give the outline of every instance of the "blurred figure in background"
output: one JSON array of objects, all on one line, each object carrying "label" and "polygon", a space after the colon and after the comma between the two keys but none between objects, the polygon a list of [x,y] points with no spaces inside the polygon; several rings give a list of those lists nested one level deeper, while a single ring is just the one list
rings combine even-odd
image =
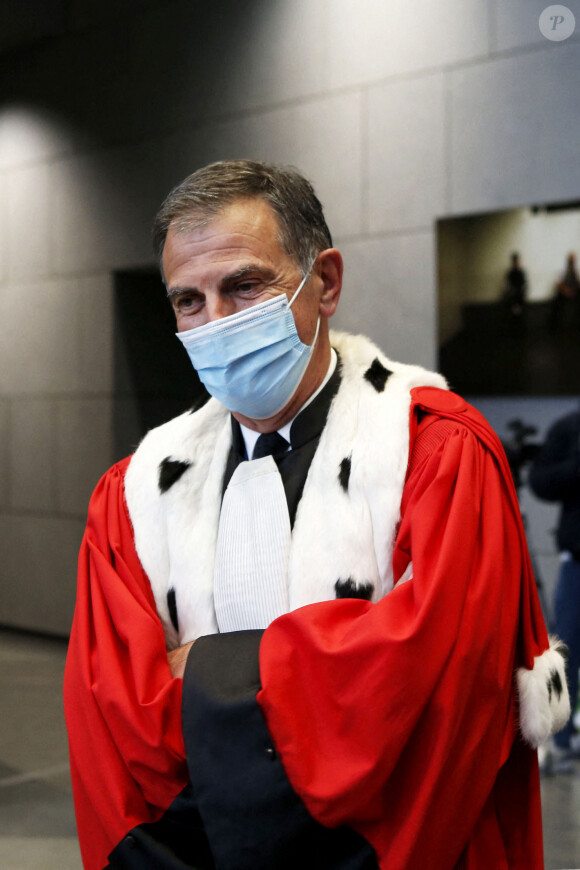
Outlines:
[{"label": "blurred figure in background", "polygon": [[580,411],[576,411],[556,421],[549,430],[545,442],[536,457],[530,470],[529,483],[535,494],[542,499],[561,502],[561,507],[557,531],[557,545],[561,555],[561,564],[554,601],[555,623],[556,633],[569,647],[568,675],[572,712],[565,728],[553,738],[545,754],[544,765],[545,772],[572,771],[571,758],[580,757],[580,735],[576,731],[573,719],[578,690],[578,676],[580,665]]},{"label": "blurred figure in background", "polygon": [[551,320],[550,319],[552,329],[580,325],[580,280],[576,268],[576,256],[572,251],[567,257],[565,270],[561,279],[557,282],[552,303]]},{"label": "blurred figure in background", "polygon": [[527,276],[520,263],[520,255],[515,251],[511,256],[511,268],[506,272],[503,299],[511,315],[515,317],[521,316],[524,312],[526,298],[527,284]]}]

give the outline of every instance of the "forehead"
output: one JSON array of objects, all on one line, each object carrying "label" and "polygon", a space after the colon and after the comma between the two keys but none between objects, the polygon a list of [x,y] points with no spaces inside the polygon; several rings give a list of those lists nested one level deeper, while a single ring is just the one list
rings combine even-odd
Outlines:
[{"label": "forehead", "polygon": [[289,257],[281,246],[279,222],[270,205],[262,199],[242,199],[227,205],[205,225],[189,229],[173,224],[169,228],[163,254],[164,272],[169,279],[175,270],[202,268],[211,265],[226,265],[244,261],[258,261],[272,267],[281,260],[288,261]]}]

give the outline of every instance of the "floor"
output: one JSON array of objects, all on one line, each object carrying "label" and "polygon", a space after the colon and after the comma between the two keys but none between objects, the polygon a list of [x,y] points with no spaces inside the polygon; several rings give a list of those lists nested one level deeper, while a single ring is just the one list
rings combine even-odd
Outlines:
[{"label": "floor", "polygon": [[0,632],[0,867],[5,870],[80,870],[81,864],[77,841],[68,766],[67,746],[62,707],[62,678],[66,648],[65,641],[41,639],[9,632]]},{"label": "floor", "polygon": [[[0,630],[0,869],[5,870],[82,870],[76,839],[72,797],[68,774],[66,738],[62,711],[61,688],[66,646],[63,641],[38,638]],[[576,762],[575,772],[546,778],[542,781],[546,870],[575,870],[580,867],[580,762]]]}]

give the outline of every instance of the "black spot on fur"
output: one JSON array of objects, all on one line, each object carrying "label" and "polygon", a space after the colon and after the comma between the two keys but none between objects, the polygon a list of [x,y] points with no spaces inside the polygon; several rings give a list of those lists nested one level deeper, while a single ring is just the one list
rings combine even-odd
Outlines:
[{"label": "black spot on fur", "polygon": [[348,487],[351,470],[351,456],[345,458],[340,462],[339,481],[341,486],[346,493],[348,491]]},{"label": "black spot on fur", "polygon": [[159,469],[159,475],[158,482],[161,493],[165,493],[179,480],[186,470],[190,467],[191,463],[184,461],[174,460],[167,456],[160,464]]},{"label": "black spot on fur", "polygon": [[552,670],[550,674],[549,693],[550,700],[551,700],[552,690],[553,689],[557,696],[558,701],[560,700],[563,690],[562,682],[559,674],[556,670]]},{"label": "black spot on fur", "polygon": [[387,379],[392,375],[392,372],[382,365],[378,358],[375,358],[370,367],[365,373],[364,377],[375,389],[378,393],[384,390]]},{"label": "black spot on fur", "polygon": [[180,630],[179,629],[178,616],[177,612],[176,599],[176,593],[174,588],[171,588],[167,594],[167,602],[171,621],[176,631]]},{"label": "black spot on fur", "polygon": [[338,579],[335,584],[336,599],[353,598],[367,600],[371,600],[374,589],[373,583],[362,583],[358,584],[350,577],[345,580]]}]

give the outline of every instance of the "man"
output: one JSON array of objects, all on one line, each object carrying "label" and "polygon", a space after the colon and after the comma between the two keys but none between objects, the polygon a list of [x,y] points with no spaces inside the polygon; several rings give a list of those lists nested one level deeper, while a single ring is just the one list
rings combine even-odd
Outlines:
[{"label": "man", "polygon": [[523,314],[526,300],[527,284],[527,277],[525,272],[521,267],[519,254],[515,251],[511,256],[511,268],[506,272],[505,279],[505,288],[503,296],[503,300],[509,309],[511,315],[517,317]]},{"label": "man", "polygon": [[311,185],[295,172],[243,160],[214,164],[193,174],[169,195],[158,216],[154,236],[181,340],[213,399],[148,434],[133,457],[111,468],[94,492],[81,556],[78,599],[66,674],[65,694],[78,825],[85,867],[228,868],[424,869],[543,866],[537,757],[533,747],[567,719],[568,705],[562,656],[548,642],[536,594],[516,500],[501,446],[482,418],[431,372],[389,361],[369,340],[328,330],[341,290],[342,264]]},{"label": "man", "polygon": [[580,324],[580,280],[576,267],[576,256],[574,252],[570,252],[567,256],[565,269],[563,275],[556,284],[551,304],[550,325],[552,329],[576,330]]},{"label": "man", "polygon": [[[548,501],[561,503],[556,539],[561,556],[561,562],[554,600],[555,629],[568,648],[569,693],[572,700],[572,712],[575,708],[578,692],[578,673],[580,666],[580,412],[575,411],[556,421],[549,429],[545,442],[536,456],[530,469],[529,480],[530,486],[537,496]],[[572,772],[573,768],[571,759],[580,755],[580,737],[577,733],[572,714],[565,726],[543,750],[543,769],[547,772]]]}]

